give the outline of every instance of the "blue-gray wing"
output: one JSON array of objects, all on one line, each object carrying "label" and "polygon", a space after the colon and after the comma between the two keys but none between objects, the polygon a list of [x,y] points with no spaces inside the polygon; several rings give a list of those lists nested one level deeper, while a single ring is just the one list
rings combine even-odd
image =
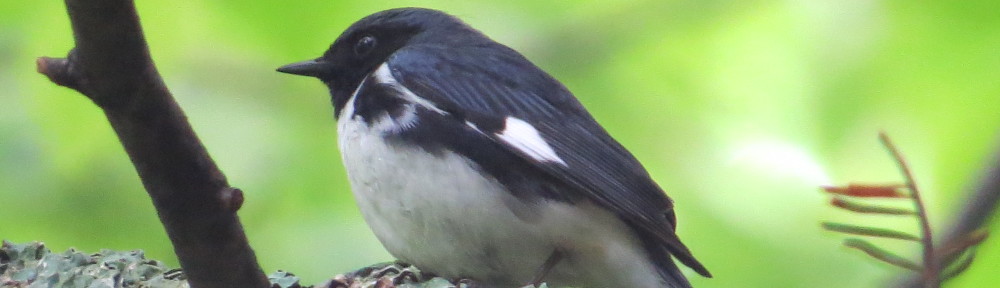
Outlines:
[{"label": "blue-gray wing", "polygon": [[[701,274],[708,276],[708,272],[691,254],[674,233],[676,223],[671,202],[636,159],[601,127],[563,85],[513,50],[498,44],[452,49],[430,45],[410,45],[392,55],[387,62],[393,77],[416,95],[432,102],[463,126],[473,127],[508,153],[520,157],[526,169],[539,171],[536,181],[555,181],[562,190],[545,195],[562,200],[587,199],[612,211],[637,231],[646,244],[664,257],[655,262],[670,261],[668,253]],[[511,118],[529,125],[552,150],[535,151],[504,138],[501,133],[511,124]],[[510,161],[506,159],[485,159],[480,155],[474,161]],[[660,264],[673,266],[672,262]]]}]

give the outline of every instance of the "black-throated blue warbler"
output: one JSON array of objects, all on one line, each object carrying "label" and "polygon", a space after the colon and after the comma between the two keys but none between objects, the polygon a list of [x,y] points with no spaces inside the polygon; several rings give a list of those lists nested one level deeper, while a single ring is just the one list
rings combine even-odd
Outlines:
[{"label": "black-throated blue warbler", "polygon": [[423,270],[448,278],[467,278],[490,287],[514,287],[546,281],[550,286],[601,287],[691,287],[671,256],[704,276],[711,276],[675,234],[676,221],[672,203],[637,160],[594,120],[573,95],[560,83],[517,52],[494,41],[454,17],[440,11],[417,8],[401,8],[379,12],[363,18],[344,31],[321,57],[280,67],[277,71],[320,78],[329,88],[338,124],[339,146],[354,195],[364,218],[390,254]]}]

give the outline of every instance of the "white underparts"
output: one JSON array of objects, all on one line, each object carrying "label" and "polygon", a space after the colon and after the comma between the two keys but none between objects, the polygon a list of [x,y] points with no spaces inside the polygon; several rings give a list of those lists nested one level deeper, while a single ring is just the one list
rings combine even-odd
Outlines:
[{"label": "white underparts", "polygon": [[495,134],[499,139],[528,156],[537,161],[546,162],[555,162],[567,167],[567,165],[556,153],[553,149],[541,136],[538,131],[530,124],[520,119],[513,117],[506,117],[504,130]]}]

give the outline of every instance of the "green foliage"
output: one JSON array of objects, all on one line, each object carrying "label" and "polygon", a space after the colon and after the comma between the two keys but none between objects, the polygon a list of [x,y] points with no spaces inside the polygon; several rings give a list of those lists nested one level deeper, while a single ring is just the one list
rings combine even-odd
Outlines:
[{"label": "green foliage", "polygon": [[915,271],[921,271],[922,266],[904,257],[897,255],[894,253],[878,247],[863,239],[849,238],[844,241],[844,246],[860,250],[872,257],[895,266]]},{"label": "green foliage", "polygon": [[871,236],[914,241],[919,241],[920,238],[912,234],[888,229],[873,227],[865,227],[846,224],[827,222],[822,223],[823,228],[831,231],[866,236]]},{"label": "green foliage", "polygon": [[[831,205],[853,212],[899,216],[906,216],[915,220],[918,224],[921,236],[899,231],[895,228],[886,228],[859,226],[848,224],[825,222],[821,224],[825,230],[849,234],[919,242],[922,250],[921,265],[862,239],[851,238],[844,241],[844,246],[860,250],[874,258],[893,265],[918,272],[926,287],[940,287],[941,283],[954,277],[968,268],[974,258],[975,246],[983,242],[988,236],[988,230],[980,228],[974,231],[958,231],[966,235],[944,241],[945,248],[935,246],[935,231],[930,225],[924,198],[906,158],[886,133],[880,131],[879,138],[899,167],[905,184],[879,185],[864,185],[852,184],[845,186],[823,186],[823,190],[834,195]],[[912,210],[888,207],[856,201],[846,200],[844,197],[906,199],[913,205]],[[909,192],[904,194],[899,191],[904,188]],[[956,263],[962,253],[966,256]],[[942,268],[946,270],[942,278]]]},{"label": "green foliage", "polygon": [[[566,84],[610,132],[639,158],[676,202],[680,236],[716,276],[713,280],[691,277],[695,287],[882,287],[897,270],[833,248],[841,239],[815,229],[818,219],[857,224],[862,217],[830,207],[818,209],[827,200],[813,189],[834,179],[879,180],[897,176],[896,167],[886,162],[871,136],[881,129],[893,132],[895,142],[907,144],[907,154],[924,184],[934,227],[945,228],[996,145],[1000,124],[1000,16],[1000,1],[619,1],[394,2],[384,1],[136,1],[155,61],[199,135],[232,184],[247,193],[240,217],[265,271],[292,270],[307,283],[317,283],[334,275],[391,259],[365,225],[354,205],[338,155],[329,99],[320,82],[273,72],[279,65],[318,56],[347,25],[365,15],[386,8],[415,5],[446,10],[521,52]],[[20,242],[43,240],[56,250],[143,249],[147,255],[177,267],[167,239],[131,165],[102,114],[89,100],[34,73],[35,57],[64,55],[72,46],[72,37],[62,1],[0,1],[0,237]],[[987,241],[979,247],[976,264],[949,283],[950,287],[990,287],[1000,285],[992,268],[1000,264],[1000,245]],[[915,247],[891,244],[879,245],[906,257],[919,254]],[[884,220],[886,225],[913,225],[895,218]]]}]

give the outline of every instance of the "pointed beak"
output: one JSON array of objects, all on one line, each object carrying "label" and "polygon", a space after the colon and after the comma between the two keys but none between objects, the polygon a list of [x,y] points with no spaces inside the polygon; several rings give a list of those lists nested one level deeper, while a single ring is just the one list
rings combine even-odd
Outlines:
[{"label": "pointed beak", "polygon": [[331,63],[319,59],[309,60],[288,64],[275,69],[279,72],[297,75],[316,77],[320,77],[322,75],[330,73],[332,67]]}]

